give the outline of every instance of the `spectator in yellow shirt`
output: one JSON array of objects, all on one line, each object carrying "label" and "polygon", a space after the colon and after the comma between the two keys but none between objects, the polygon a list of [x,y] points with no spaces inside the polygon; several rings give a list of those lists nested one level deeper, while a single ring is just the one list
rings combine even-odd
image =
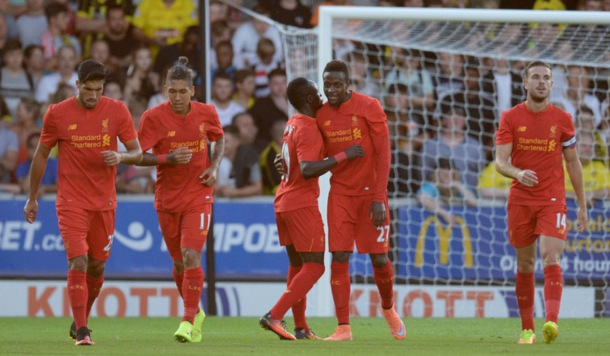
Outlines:
[{"label": "spectator in yellow shirt", "polygon": [[[585,191],[588,203],[594,206],[597,201],[602,200],[607,198],[610,191],[610,171],[602,161],[594,160],[595,154],[595,139],[593,133],[589,131],[582,131],[577,136],[577,148],[579,157],[583,170],[583,174]],[[572,199],[575,197],[574,191],[572,186],[569,182],[569,178],[564,166],[564,171],[566,186],[566,197]]]},{"label": "spectator in yellow shirt", "polygon": [[197,10],[192,0],[143,0],[138,6],[132,19],[132,23],[135,27],[134,31],[134,35],[137,39],[150,46],[151,46],[155,58],[160,47],[182,42],[183,35],[188,27],[199,24]]},{"label": "spectator in yellow shirt", "polygon": [[507,200],[508,198],[509,190],[513,180],[502,175],[496,171],[496,165],[495,161],[493,161],[485,167],[480,174],[477,189],[478,197],[484,199],[500,199]]}]

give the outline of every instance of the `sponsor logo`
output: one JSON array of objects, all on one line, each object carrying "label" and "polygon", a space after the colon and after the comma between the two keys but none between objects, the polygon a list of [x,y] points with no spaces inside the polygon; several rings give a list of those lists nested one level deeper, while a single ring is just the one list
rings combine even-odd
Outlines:
[{"label": "sponsor logo", "polygon": [[466,223],[461,217],[456,217],[458,226],[454,227],[450,226],[446,226],[435,216],[429,216],[423,223],[419,232],[418,237],[415,254],[415,266],[421,269],[424,265],[424,257],[425,243],[431,225],[434,225],[437,239],[438,239],[439,261],[441,265],[447,265],[449,262],[449,255],[450,241],[452,237],[452,232],[457,230],[461,232],[463,243],[463,251],[464,255],[463,262],[465,268],[473,268],[473,262],[472,241],[470,232]]},{"label": "sponsor logo", "polygon": [[242,250],[248,253],[284,253],[284,249],[279,243],[279,238],[276,223],[270,224],[255,223],[251,224],[235,223],[214,223],[215,252],[220,253],[228,253],[237,250]]},{"label": "sponsor logo", "polygon": [[115,230],[114,238],[122,244],[127,247],[135,251],[145,251],[149,250],[152,246],[153,242],[153,237],[150,231],[146,230],[144,225],[140,221],[135,221],[130,223],[128,227],[128,234],[124,235],[121,233]]},{"label": "sponsor logo", "polygon": [[354,128],[353,131],[353,138],[356,139],[361,139],[362,137],[362,133],[360,129],[358,128]]}]

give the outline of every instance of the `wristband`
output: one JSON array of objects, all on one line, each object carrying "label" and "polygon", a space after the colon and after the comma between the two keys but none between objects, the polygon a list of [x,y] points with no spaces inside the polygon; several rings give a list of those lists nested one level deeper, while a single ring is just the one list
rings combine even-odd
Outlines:
[{"label": "wristband", "polygon": [[167,163],[167,154],[161,154],[157,155],[157,163],[158,165]]},{"label": "wristband", "polygon": [[341,163],[341,162],[346,160],[347,158],[347,156],[345,152],[341,152],[333,156],[337,162],[337,164]]}]

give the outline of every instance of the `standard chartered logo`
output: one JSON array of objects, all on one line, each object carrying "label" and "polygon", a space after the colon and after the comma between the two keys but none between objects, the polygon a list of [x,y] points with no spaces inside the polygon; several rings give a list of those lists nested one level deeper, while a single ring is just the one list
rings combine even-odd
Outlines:
[{"label": "standard chartered logo", "polygon": [[122,235],[119,231],[115,230],[114,238],[122,244],[131,249],[137,251],[147,251],[152,247],[153,243],[153,237],[150,231],[147,231],[144,225],[141,222],[135,221],[128,226],[128,235]]}]

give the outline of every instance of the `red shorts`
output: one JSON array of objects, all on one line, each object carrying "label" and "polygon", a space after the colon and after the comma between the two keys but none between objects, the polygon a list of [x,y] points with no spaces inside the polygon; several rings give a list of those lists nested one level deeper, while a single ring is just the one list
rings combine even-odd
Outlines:
[{"label": "red shorts", "polygon": [[566,219],[567,207],[564,205],[522,205],[508,204],[507,208],[508,218],[508,229],[509,241],[511,245],[518,248],[528,246],[535,242],[539,235],[543,235],[566,240],[567,236],[567,230]]},{"label": "red shorts", "polygon": [[182,260],[182,248],[189,248],[201,252],[206,241],[211,221],[211,215],[212,207],[210,203],[197,208],[188,210],[189,211],[171,213],[157,211],[158,218],[162,234],[169,253],[173,261]]},{"label": "red shorts", "polygon": [[57,207],[57,213],[59,229],[63,240],[68,260],[72,259],[79,256],[86,255],[100,261],[106,261],[109,257],[114,236],[115,220],[115,210],[97,211],[91,211],[76,207]]},{"label": "red shorts", "polygon": [[286,212],[279,212],[275,214],[277,223],[280,245],[285,246],[293,244],[297,252],[325,252],[325,238],[324,227],[321,215],[317,206],[313,206]]},{"label": "red shorts", "polygon": [[359,196],[348,196],[329,193],[328,208],[329,242],[329,249],[331,252],[338,251],[346,251],[353,252],[355,242],[359,253],[377,254],[389,252],[390,214],[387,197],[384,202],[386,208],[387,216],[383,226],[377,227],[373,225],[373,220],[369,213],[370,206],[373,201],[373,195]]}]

